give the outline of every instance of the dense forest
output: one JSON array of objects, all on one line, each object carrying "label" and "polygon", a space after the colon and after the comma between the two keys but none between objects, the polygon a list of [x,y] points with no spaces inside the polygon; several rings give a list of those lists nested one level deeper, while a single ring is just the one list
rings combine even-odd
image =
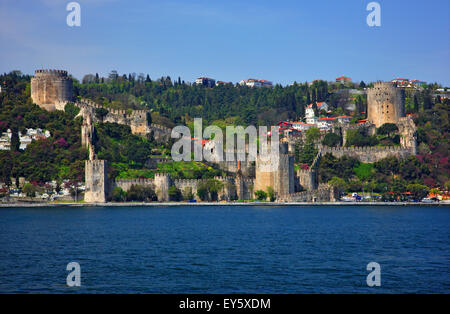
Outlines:
[{"label": "dense forest", "polygon": [[245,86],[226,84],[217,85],[213,88],[187,84],[179,79],[173,82],[170,77],[163,77],[153,82],[148,76],[145,80],[143,75],[137,79],[130,75],[116,76],[112,75],[107,79],[100,79],[96,76],[91,75],[81,83],[75,83],[75,94],[80,97],[89,98],[107,107],[118,108],[147,108],[160,115],[168,118],[173,122],[187,124],[195,117],[202,117],[205,123],[220,125],[224,123],[236,125],[272,125],[281,120],[295,120],[304,116],[305,106],[313,101],[328,101],[333,108],[338,107],[342,102],[342,95],[337,96],[329,92],[329,88],[337,88],[337,85],[330,86],[324,81],[316,81],[311,84],[303,83],[284,87],[276,84],[273,88],[253,88]]}]

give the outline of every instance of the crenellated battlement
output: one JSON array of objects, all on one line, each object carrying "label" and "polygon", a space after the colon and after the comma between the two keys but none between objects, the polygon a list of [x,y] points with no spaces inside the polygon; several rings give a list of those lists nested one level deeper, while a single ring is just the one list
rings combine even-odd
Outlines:
[{"label": "crenellated battlement", "polygon": [[73,84],[72,79],[65,70],[52,70],[40,69],[35,71],[35,76],[31,78],[31,98],[35,104],[48,111],[63,110],[68,101],[72,101],[73,93]]},{"label": "crenellated battlement", "polygon": [[127,184],[144,185],[154,184],[154,179],[148,178],[136,178],[134,179],[117,179],[115,180],[116,184]]},{"label": "crenellated battlement", "polygon": [[380,89],[389,88],[396,88],[396,84],[392,82],[376,81],[378,82],[373,83],[375,89],[376,88]]},{"label": "crenellated battlement", "polygon": [[171,132],[172,130],[173,129],[157,124],[153,123],[152,122],[150,126],[153,128],[162,130],[167,132]]},{"label": "crenellated battlement", "polygon": [[68,77],[68,73],[66,70],[48,69],[39,69],[35,71],[35,77],[47,77],[51,76],[58,77]]},{"label": "crenellated battlement", "polygon": [[155,173],[155,179],[158,178],[164,178],[169,177],[171,176],[167,173]]},{"label": "crenellated battlement", "polygon": [[320,145],[319,146],[322,153],[333,152],[371,152],[388,151],[397,152],[406,149],[400,146],[369,146],[357,147],[359,146],[351,147],[331,147]]},{"label": "crenellated battlement", "polygon": [[142,118],[146,118],[146,114],[150,112],[149,110],[133,110],[115,109],[103,106],[92,101],[91,100],[82,98],[82,99],[75,103],[75,105],[81,108],[83,108],[90,107],[95,109],[100,108],[104,109],[108,111],[108,114],[116,115],[120,115],[122,117],[127,119],[131,119],[137,117],[142,116]]}]

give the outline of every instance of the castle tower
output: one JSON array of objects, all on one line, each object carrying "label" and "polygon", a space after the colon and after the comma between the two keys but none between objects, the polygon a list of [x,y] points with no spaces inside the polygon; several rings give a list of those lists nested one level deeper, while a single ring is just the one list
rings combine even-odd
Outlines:
[{"label": "castle tower", "polygon": [[48,111],[63,110],[66,103],[72,101],[73,93],[73,84],[72,79],[68,76],[67,71],[61,70],[36,70],[35,75],[31,80],[31,95],[33,102],[42,108]]},{"label": "castle tower", "polygon": [[154,182],[157,194],[158,200],[159,201],[169,201],[169,188],[171,184],[169,175],[167,174],[156,173],[155,175]]},{"label": "castle tower", "polygon": [[109,190],[107,172],[107,160],[85,160],[85,187],[86,187],[84,199],[86,203],[103,203],[107,201],[108,193]]},{"label": "castle tower", "polygon": [[273,188],[277,196],[287,195],[295,192],[294,174],[294,156],[289,154],[288,153],[288,148],[286,143],[282,143],[280,146],[279,160],[262,161],[259,155],[256,160],[255,173],[256,177],[255,180],[254,191],[262,190],[266,192],[269,186]]},{"label": "castle tower", "polygon": [[368,89],[367,97],[368,105],[368,121],[379,127],[385,123],[397,123],[401,117],[405,117],[405,94],[403,89],[397,88],[395,84],[390,82],[376,82],[373,88]]}]

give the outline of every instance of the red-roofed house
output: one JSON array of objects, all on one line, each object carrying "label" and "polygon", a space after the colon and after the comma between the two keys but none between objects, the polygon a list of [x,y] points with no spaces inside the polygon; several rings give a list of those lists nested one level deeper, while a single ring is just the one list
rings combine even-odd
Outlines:
[{"label": "red-roofed house", "polygon": [[301,131],[305,131],[316,126],[317,125],[311,124],[310,124],[302,122],[293,122],[292,124],[292,128]]},{"label": "red-roofed house", "polygon": [[284,127],[288,127],[288,128],[292,127],[292,123],[290,122],[285,121],[281,121],[277,123],[276,126],[281,127],[279,128]]},{"label": "red-roofed house", "polygon": [[425,84],[426,84],[426,82],[418,80],[412,80],[408,82],[410,83],[409,84],[412,86],[421,86]]},{"label": "red-roofed house", "polygon": [[219,85],[232,85],[232,82],[217,81],[216,84]]},{"label": "red-roofed house", "polygon": [[339,83],[346,84],[344,83],[352,82],[351,78],[350,77],[342,76],[337,78],[336,77],[336,82]]}]

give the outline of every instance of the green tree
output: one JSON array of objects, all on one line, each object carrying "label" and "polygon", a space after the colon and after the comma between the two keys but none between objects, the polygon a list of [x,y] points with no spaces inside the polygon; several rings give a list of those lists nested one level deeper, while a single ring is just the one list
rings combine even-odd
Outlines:
[{"label": "green tree", "polygon": [[310,142],[310,143],[305,144],[299,154],[299,163],[301,163],[311,165],[317,155],[318,151],[319,150],[315,147],[314,143]]},{"label": "green tree", "polygon": [[414,94],[414,112],[417,113],[419,112],[419,103],[418,98],[416,94]]},{"label": "green tree", "polygon": [[270,201],[273,202],[276,200],[276,194],[274,190],[271,186],[268,186],[266,190],[267,192],[267,196],[268,196]]},{"label": "green tree", "polygon": [[70,117],[75,118],[75,116],[77,116],[80,111],[80,108],[76,106],[71,102],[70,102],[65,105],[64,110]]},{"label": "green tree", "polygon": [[329,184],[334,187],[340,190],[341,191],[345,191],[347,188],[347,184],[345,180],[339,177],[335,176],[334,176],[328,181],[328,185]]},{"label": "green tree", "polygon": [[427,196],[429,192],[429,188],[426,186],[419,184],[408,184],[406,188],[411,194],[414,200],[420,201],[421,200]]},{"label": "green tree", "polygon": [[155,192],[150,186],[146,186],[136,185],[133,184],[128,191],[126,195],[127,201],[143,201],[147,202],[152,201],[156,201],[157,197]]},{"label": "green tree", "polygon": [[374,167],[373,164],[367,163],[360,163],[356,168],[355,166],[354,171],[358,178],[363,181],[367,180],[372,177],[374,170],[373,172]]},{"label": "green tree", "polygon": [[14,152],[18,152],[20,147],[20,140],[17,127],[13,127],[11,130],[12,134],[11,133],[10,150]]},{"label": "green tree", "polygon": [[194,194],[192,192],[192,188],[190,187],[186,187],[183,192],[183,199],[186,200],[193,200],[194,198]]},{"label": "green tree", "polygon": [[120,187],[115,187],[112,192],[112,197],[113,201],[118,202],[122,202],[126,200],[127,196],[125,191]]},{"label": "green tree", "polygon": [[169,196],[169,200],[174,201],[181,201],[182,199],[182,194],[180,190],[175,186],[173,185],[174,186],[170,186],[168,192]]},{"label": "green tree", "polygon": [[208,199],[209,195],[209,191],[208,186],[205,182],[202,182],[198,184],[197,189],[197,196],[203,201],[209,200]]},{"label": "green tree", "polygon": [[98,120],[103,121],[104,117],[110,112],[106,109],[101,107],[100,108],[96,108],[95,110],[95,114]]},{"label": "green tree", "polygon": [[216,201],[218,200],[218,193],[221,191],[224,186],[224,184],[218,180],[214,179],[209,179],[211,180],[208,180],[209,191],[211,200]]},{"label": "green tree", "polygon": [[34,197],[36,196],[36,192],[38,192],[38,188],[34,185],[30,183],[26,183],[22,189],[22,192],[26,194],[26,196],[30,197]]},{"label": "green tree", "polygon": [[398,131],[398,128],[396,124],[392,123],[384,123],[384,124],[380,126],[377,130],[377,134],[383,135],[387,135],[389,138],[391,134]]},{"label": "green tree", "polygon": [[265,191],[261,190],[257,190],[256,192],[255,190],[255,195],[257,200],[261,201],[265,201],[267,198],[267,193]]},{"label": "green tree", "polygon": [[320,130],[317,128],[311,128],[306,131],[306,142],[309,143],[315,143],[321,137]]},{"label": "green tree", "polygon": [[322,144],[326,146],[332,147],[336,146],[340,146],[341,142],[341,136],[340,136],[335,133],[327,133],[324,137],[322,141]]}]

